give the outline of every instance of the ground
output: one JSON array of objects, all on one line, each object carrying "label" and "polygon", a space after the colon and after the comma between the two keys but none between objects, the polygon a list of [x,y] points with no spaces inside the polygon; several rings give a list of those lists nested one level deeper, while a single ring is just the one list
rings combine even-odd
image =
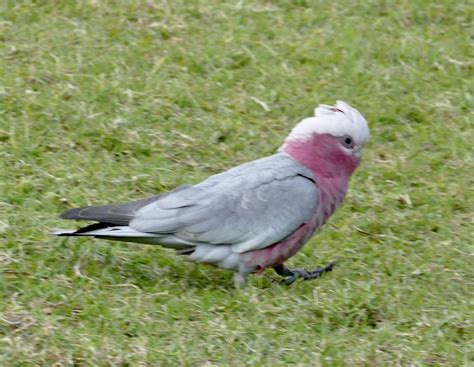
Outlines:
[{"label": "ground", "polygon": [[[474,313],[472,156],[474,95],[473,6],[461,1],[328,1],[81,1],[74,2],[4,1],[0,8],[0,364],[5,366],[28,365],[275,365],[372,366],[389,365],[463,366],[474,365]],[[339,98],[359,108],[369,121],[372,136],[342,208],[288,265],[311,268],[335,261],[340,265],[320,280],[295,283],[291,288],[280,284],[272,271],[252,277],[246,289],[234,289],[230,272],[201,265],[193,265],[157,247],[84,239],[54,238],[47,233],[52,228],[77,226],[57,218],[68,207],[122,202],[146,197],[184,183],[195,183],[227,168],[275,152],[294,123],[310,115],[318,103],[333,103]]]}]

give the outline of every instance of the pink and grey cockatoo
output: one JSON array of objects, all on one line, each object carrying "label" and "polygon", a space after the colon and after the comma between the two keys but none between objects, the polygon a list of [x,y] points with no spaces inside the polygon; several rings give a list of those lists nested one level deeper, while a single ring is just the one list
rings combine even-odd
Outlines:
[{"label": "pink and grey cockatoo", "polygon": [[99,222],[77,230],[58,230],[53,233],[62,236],[91,236],[104,239],[159,245],[172,249],[194,262],[211,264],[221,268],[235,270],[234,281],[238,284],[244,283],[248,274],[261,272],[267,268],[273,268],[289,285],[298,278],[311,279],[318,278],[324,273],[332,270],[333,264],[311,271],[287,268],[283,263],[297,253],[334,212],[345,196],[350,177],[360,162],[362,149],[370,137],[367,122],[360,112],[340,100],[335,106],[321,105],[315,109],[315,116],[303,120],[294,127],[276,154],[243,164],[219,174],[214,175],[195,185],[182,185],[169,192],[146,199],[125,204],[85,207],[68,210],[61,215],[62,219],[87,220]]}]

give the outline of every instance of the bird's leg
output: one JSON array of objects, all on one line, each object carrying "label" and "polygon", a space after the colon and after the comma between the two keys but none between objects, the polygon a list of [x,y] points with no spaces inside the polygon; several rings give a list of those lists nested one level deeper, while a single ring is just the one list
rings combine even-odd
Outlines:
[{"label": "bird's leg", "polygon": [[237,288],[243,288],[246,284],[246,274],[243,274],[239,272],[235,272],[233,278],[234,282],[234,286]]},{"label": "bird's leg", "polygon": [[305,269],[292,269],[288,268],[283,264],[278,265],[273,268],[277,274],[285,278],[285,279],[281,281],[287,285],[291,285],[297,278],[302,278],[305,280],[320,278],[324,273],[332,271],[336,263],[331,263],[323,267],[319,268],[312,271],[309,271]]}]

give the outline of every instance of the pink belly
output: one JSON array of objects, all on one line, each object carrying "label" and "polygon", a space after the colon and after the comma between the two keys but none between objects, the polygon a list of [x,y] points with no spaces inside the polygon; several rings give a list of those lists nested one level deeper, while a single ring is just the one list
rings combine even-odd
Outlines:
[{"label": "pink belly", "polygon": [[285,240],[265,248],[240,254],[241,260],[250,268],[255,268],[259,272],[268,267],[272,267],[282,263],[297,253],[309,239],[315,231],[321,224],[317,219],[317,214],[310,222],[301,226],[289,237]]}]

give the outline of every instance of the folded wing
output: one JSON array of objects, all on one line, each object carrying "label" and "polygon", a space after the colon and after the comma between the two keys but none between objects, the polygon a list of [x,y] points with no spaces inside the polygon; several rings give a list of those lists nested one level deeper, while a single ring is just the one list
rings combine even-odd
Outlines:
[{"label": "folded wing", "polygon": [[248,163],[210,178],[197,185],[184,188],[153,201],[137,210],[128,226],[136,231],[156,234],[163,237],[197,244],[202,243],[217,245],[232,245],[233,252],[243,252],[263,248],[280,241],[290,235],[315,214],[318,203],[318,189],[310,172],[304,167],[283,154],[277,155]]}]

